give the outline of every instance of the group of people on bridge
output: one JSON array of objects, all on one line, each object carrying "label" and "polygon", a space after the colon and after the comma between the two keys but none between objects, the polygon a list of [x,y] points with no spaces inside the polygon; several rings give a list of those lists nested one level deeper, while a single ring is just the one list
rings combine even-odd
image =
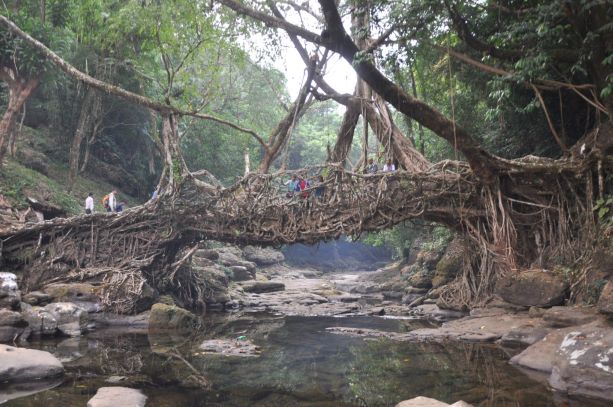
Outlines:
[{"label": "group of people on bridge", "polygon": [[[115,189],[101,199],[101,203],[107,213],[118,213],[123,212],[126,203],[117,201],[117,193]],[[93,193],[90,192],[85,200],[85,213],[89,215],[95,212],[94,198]]]},{"label": "group of people on bridge", "polygon": [[287,189],[286,197],[290,198],[296,195],[304,199],[308,198],[312,191],[316,198],[322,197],[324,192],[324,179],[322,175],[319,175],[310,179],[293,174],[289,180],[285,182]]},{"label": "group of people on bridge", "polygon": [[[364,172],[368,174],[373,174],[378,172],[379,170],[378,165],[375,163],[373,158],[369,158],[368,163],[368,164],[365,169]],[[385,172],[392,172],[396,170],[396,167],[392,160],[393,159],[388,159],[384,165],[382,171]]]}]

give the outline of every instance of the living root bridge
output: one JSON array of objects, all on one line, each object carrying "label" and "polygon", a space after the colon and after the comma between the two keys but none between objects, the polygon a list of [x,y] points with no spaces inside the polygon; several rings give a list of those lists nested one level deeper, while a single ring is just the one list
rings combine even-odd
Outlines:
[{"label": "living root bridge", "polygon": [[[600,153],[585,158],[554,160],[535,158],[500,162],[499,182],[494,185],[482,185],[466,163],[445,161],[419,173],[397,172],[368,175],[348,172],[336,165],[270,174],[250,174],[228,188],[215,188],[192,177],[183,178],[174,193],[161,194],[159,200],[116,214],[99,214],[54,220],[28,226],[14,234],[3,236],[3,262],[22,271],[22,284],[28,292],[53,282],[92,281],[99,285],[106,306],[124,312],[133,311],[146,284],[160,292],[177,292],[187,306],[196,307],[205,300],[208,291],[201,278],[184,265],[199,241],[209,239],[240,244],[279,245],[299,242],[312,243],[345,235],[357,236],[364,232],[383,230],[410,219],[420,219],[444,224],[469,236],[475,249],[465,262],[465,273],[443,297],[458,299],[467,304],[483,300],[489,295],[496,276],[515,268],[574,260],[591,242],[594,234],[593,197],[603,193],[604,183],[601,179],[609,172],[610,163],[602,161]],[[325,179],[321,184],[314,182],[308,190],[287,196],[286,181],[294,174],[311,180],[320,175]]]}]

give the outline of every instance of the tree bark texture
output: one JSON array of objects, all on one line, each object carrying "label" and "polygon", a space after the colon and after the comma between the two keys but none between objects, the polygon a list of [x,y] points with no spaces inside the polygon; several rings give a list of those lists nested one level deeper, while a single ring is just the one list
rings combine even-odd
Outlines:
[{"label": "tree bark texture", "polygon": [[7,83],[9,94],[9,98],[7,108],[0,121],[0,164],[2,163],[7,150],[7,145],[12,133],[15,128],[17,118],[27,100],[38,86],[40,82],[40,78],[23,78],[19,77],[17,72],[7,67],[0,68],[0,78]]}]

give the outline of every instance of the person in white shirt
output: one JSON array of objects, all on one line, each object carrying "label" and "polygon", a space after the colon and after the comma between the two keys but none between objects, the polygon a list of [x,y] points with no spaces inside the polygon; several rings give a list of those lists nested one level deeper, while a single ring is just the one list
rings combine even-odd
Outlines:
[{"label": "person in white shirt", "polygon": [[94,211],[94,203],[93,194],[89,192],[88,196],[85,201],[85,213],[88,214],[92,214]]},{"label": "person in white shirt", "polygon": [[108,207],[107,211],[112,213],[116,211],[116,207],[117,203],[116,198],[116,191],[114,190],[109,194],[108,203]]},{"label": "person in white shirt", "polygon": [[383,172],[392,172],[396,169],[394,164],[391,159],[388,159],[386,163],[383,167]]}]

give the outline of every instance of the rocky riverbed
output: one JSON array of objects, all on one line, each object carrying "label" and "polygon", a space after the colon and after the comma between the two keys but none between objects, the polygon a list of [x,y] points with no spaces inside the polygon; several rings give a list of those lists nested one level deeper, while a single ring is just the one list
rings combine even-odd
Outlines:
[{"label": "rocky riverbed", "polygon": [[[555,390],[564,401],[566,396],[587,396],[595,399],[569,405],[602,406],[601,400],[613,401],[613,326],[606,313],[606,300],[595,307],[555,307],[564,284],[552,284],[556,277],[540,278],[539,274],[527,275],[521,281],[501,281],[498,298],[482,307],[470,310],[441,308],[437,303],[436,284],[447,279],[431,257],[423,256],[407,268],[396,266],[369,273],[322,273],[313,270],[289,268],[283,264],[282,253],[266,249],[221,247],[199,249],[193,255],[190,268],[206,277],[208,316],[194,314],[181,307],[181,299],[168,294],[149,292],[140,305],[148,310],[136,315],[118,315],[103,311],[96,284],[84,283],[67,285],[53,284],[40,291],[24,293],[19,290],[17,276],[0,272],[0,341],[12,345],[0,349],[0,377],[4,373],[11,385],[0,391],[0,399],[17,399],[65,383],[61,375],[74,375],[75,362],[79,369],[98,368],[93,359],[87,363],[90,344],[97,332],[115,335],[146,335],[149,352],[179,363],[177,369],[189,371],[180,386],[209,388],[211,382],[197,365],[202,357],[244,358],[248,364],[250,360],[267,360],[269,338],[286,325],[289,318],[306,318],[291,321],[305,324],[305,329],[314,329],[312,322],[324,318],[325,324],[317,324],[318,341],[338,337],[343,346],[373,340],[404,344],[470,344],[474,346],[496,346],[504,352],[505,364],[511,363],[531,378]],[[98,379],[88,382],[88,389],[93,390],[90,405],[100,405],[116,396],[118,389],[107,391]],[[139,374],[123,375],[121,368],[103,382],[141,388],[147,380]],[[148,392],[133,393],[135,405],[141,405]],[[40,352],[33,356],[14,358],[19,353]],[[393,329],[376,321],[396,321]],[[479,400],[476,396],[464,397],[458,392],[456,399]],[[46,353],[47,340],[58,344]],[[250,320],[245,329],[237,330],[235,324],[241,325]],[[447,258],[445,274],[453,262]],[[38,344],[39,350],[29,350],[32,344]],[[369,323],[353,323],[361,318]],[[264,320],[251,316],[266,315]],[[32,359],[41,362],[32,366]]]}]

